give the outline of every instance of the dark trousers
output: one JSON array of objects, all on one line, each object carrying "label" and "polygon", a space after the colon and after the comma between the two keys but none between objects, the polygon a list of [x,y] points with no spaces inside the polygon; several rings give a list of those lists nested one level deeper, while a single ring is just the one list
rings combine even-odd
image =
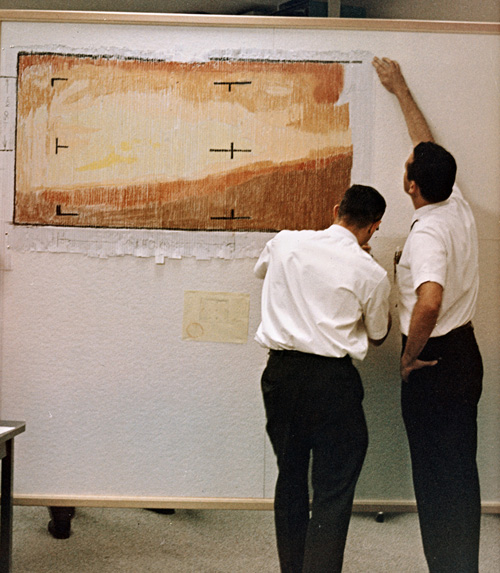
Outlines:
[{"label": "dark trousers", "polygon": [[[420,357],[423,361],[439,359],[438,365],[412,372],[408,382],[402,384],[402,410],[410,448],[414,486],[424,550],[430,573],[478,573],[478,561],[481,508],[479,481],[476,461],[477,439],[477,405],[481,394],[483,369],[481,357],[475,338],[473,329],[470,324],[444,336],[430,339]],[[403,336],[403,346],[407,340]]]},{"label": "dark trousers", "polygon": [[[351,513],[355,487],[365,457],[368,441],[367,429],[362,405],[363,389],[360,377],[350,358],[337,359],[291,351],[271,351],[267,365],[262,377],[262,388],[267,420],[266,428],[277,457],[278,473],[275,494],[275,522],[278,551],[282,573],[332,573],[341,572],[346,539]],[[313,501],[310,515],[309,510],[308,474],[311,452]]]}]

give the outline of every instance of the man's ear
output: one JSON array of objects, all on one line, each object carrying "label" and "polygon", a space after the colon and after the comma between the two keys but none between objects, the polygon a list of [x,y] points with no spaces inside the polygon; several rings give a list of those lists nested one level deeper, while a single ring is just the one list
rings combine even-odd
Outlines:
[{"label": "man's ear", "polygon": [[369,228],[369,235],[370,237],[378,230],[381,223],[381,220],[378,220],[370,225]]},{"label": "man's ear", "polygon": [[409,183],[409,187],[408,194],[411,196],[415,196],[419,194],[420,193],[420,189],[416,182],[412,180],[410,180]]},{"label": "man's ear", "polygon": [[338,214],[340,205],[338,204],[336,205],[335,205],[333,210],[334,220],[337,220],[338,218]]}]

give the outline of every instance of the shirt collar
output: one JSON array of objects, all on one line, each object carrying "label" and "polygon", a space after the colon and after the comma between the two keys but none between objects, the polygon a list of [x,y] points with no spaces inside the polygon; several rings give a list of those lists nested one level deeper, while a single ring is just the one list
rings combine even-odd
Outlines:
[{"label": "shirt collar", "polygon": [[359,244],[357,238],[351,231],[344,227],[338,224],[335,223],[328,228],[327,227],[327,231],[333,234],[337,234],[343,236],[343,237],[353,241]]},{"label": "shirt collar", "polygon": [[449,203],[449,199],[441,202],[429,204],[423,206],[415,210],[412,218],[411,229],[417,221],[427,216],[436,209]]}]

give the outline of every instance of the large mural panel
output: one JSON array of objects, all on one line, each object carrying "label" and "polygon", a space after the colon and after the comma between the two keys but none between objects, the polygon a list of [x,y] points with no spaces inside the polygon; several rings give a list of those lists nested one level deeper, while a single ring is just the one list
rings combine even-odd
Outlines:
[{"label": "large mural panel", "polygon": [[353,150],[349,94],[346,88],[346,65],[354,62],[326,61],[300,61],[221,58],[203,62],[186,62],[75,54],[19,52],[18,71],[14,224],[109,228],[254,231],[273,231],[285,228],[323,228],[331,224],[333,208],[351,182]]}]

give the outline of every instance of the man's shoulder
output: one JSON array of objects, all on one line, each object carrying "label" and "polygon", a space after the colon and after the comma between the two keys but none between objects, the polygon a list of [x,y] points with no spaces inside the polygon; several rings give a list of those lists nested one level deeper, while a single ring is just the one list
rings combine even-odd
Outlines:
[{"label": "man's shoulder", "polygon": [[322,232],[313,230],[296,230],[286,229],[278,232],[275,236],[272,241],[277,244],[296,244],[305,242],[311,240],[313,240]]},{"label": "man's shoulder", "polygon": [[449,198],[445,201],[431,205],[432,209],[417,217],[409,237],[423,235],[439,237],[453,233],[466,224],[466,221],[473,218],[472,210],[468,202],[465,200],[458,187],[455,185]]},{"label": "man's shoulder", "polygon": [[355,252],[351,253],[352,259],[351,258],[352,264],[351,266],[355,274],[361,282],[375,286],[384,281],[384,280],[388,280],[388,274],[385,268],[370,254],[361,248],[358,248]]},{"label": "man's shoulder", "polygon": [[[366,263],[374,281],[379,282],[384,278],[388,276],[387,270],[371,256],[367,253],[363,252],[364,255],[366,255],[365,259]],[[368,256],[368,261],[366,258]]]}]

